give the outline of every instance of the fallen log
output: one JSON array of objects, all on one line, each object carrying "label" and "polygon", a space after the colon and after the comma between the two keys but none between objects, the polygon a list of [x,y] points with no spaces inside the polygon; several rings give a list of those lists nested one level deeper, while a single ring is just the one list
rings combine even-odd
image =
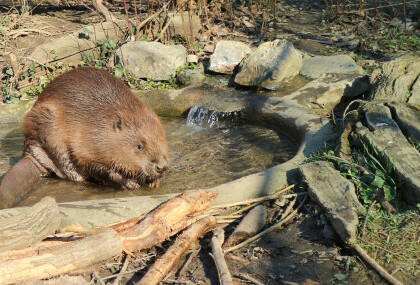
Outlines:
[{"label": "fallen log", "polygon": [[[205,190],[195,190],[193,191],[187,191],[173,198],[160,206],[148,214],[136,225],[119,233],[123,240],[124,251],[131,252],[152,247],[162,242],[178,231],[181,230],[188,225],[187,220],[188,215],[206,209],[210,206],[210,202],[216,198],[217,192]],[[180,226],[184,223],[184,227]]]},{"label": "fallen log", "polygon": [[188,227],[176,240],[174,244],[167,250],[163,256],[159,259],[151,266],[146,274],[136,285],[148,285],[159,284],[162,280],[172,269],[178,261],[181,256],[187,251],[196,240],[207,232],[211,228],[216,225],[216,217],[210,216],[202,219]]},{"label": "fallen log", "polygon": [[9,218],[1,219],[0,222],[0,252],[8,250],[21,249],[37,243],[50,235],[53,235],[60,227],[61,219],[58,205],[53,197],[45,197],[40,202],[29,208],[27,210]]},{"label": "fallen log", "polygon": [[55,277],[82,268],[104,261],[121,253],[123,249],[121,239],[115,231],[111,229],[107,229],[98,233],[79,240],[56,246],[47,248],[39,246],[33,255],[18,259],[0,261],[0,284],[9,284],[32,280],[36,280]]},{"label": "fallen log", "polygon": [[[201,219],[208,221],[208,213],[202,210],[207,209],[217,193],[203,190],[195,190],[186,192],[171,199],[147,214],[141,219],[137,218],[106,228],[87,228],[75,225],[68,228],[83,234],[61,234],[53,240],[44,241],[25,249],[0,252],[0,284],[6,284],[54,277],[63,274],[95,264],[120,254],[124,250],[133,251],[154,246],[169,238],[173,235]],[[50,216],[60,218],[57,205],[55,210]],[[60,226],[59,219],[55,224],[53,232]],[[49,225],[44,222],[40,225]],[[216,219],[212,216],[211,220]]]},{"label": "fallen log", "polygon": [[253,236],[259,232],[264,226],[267,220],[267,211],[265,206],[259,205],[250,211],[242,220],[234,231],[229,237],[226,241],[223,247],[226,248],[233,246],[249,237]]}]

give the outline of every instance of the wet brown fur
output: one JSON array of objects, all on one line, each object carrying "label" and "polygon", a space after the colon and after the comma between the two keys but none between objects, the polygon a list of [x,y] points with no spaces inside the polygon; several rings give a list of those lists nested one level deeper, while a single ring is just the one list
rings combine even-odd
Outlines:
[{"label": "wet brown fur", "polygon": [[[94,181],[105,184],[118,184],[128,188],[138,188],[141,183],[146,183],[153,187],[157,185],[162,174],[167,170],[168,160],[168,148],[165,133],[157,116],[149,106],[136,97],[122,81],[105,71],[90,67],[73,69],[59,76],[52,81],[40,95],[32,110],[27,114],[24,120],[24,134],[25,138],[24,155],[31,156],[46,170],[62,178],[77,181]],[[142,150],[137,149],[139,144],[143,146]]]}]

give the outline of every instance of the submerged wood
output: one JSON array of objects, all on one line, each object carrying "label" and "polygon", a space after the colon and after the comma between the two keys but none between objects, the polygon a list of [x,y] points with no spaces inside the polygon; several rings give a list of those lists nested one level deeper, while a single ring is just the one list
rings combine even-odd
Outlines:
[{"label": "submerged wood", "polygon": [[36,251],[33,251],[34,254],[17,259],[12,259],[0,261],[0,284],[9,284],[32,280],[36,280],[55,277],[82,268],[104,261],[121,253],[123,249],[121,240],[116,231],[110,229],[106,229],[98,233],[79,240],[56,246],[44,247],[41,242]]},{"label": "submerged wood", "polygon": [[[176,233],[173,229],[189,215],[199,211],[201,211],[209,207],[211,202],[216,198],[217,192],[205,190],[194,190],[190,191],[187,191],[173,198],[160,206],[145,216],[138,224],[131,228],[118,233],[122,236],[125,251],[131,252],[151,247],[160,243]],[[183,230],[182,226],[177,230]]]},{"label": "submerged wood", "polygon": [[211,228],[216,225],[216,218],[213,216],[209,216],[202,219],[188,227],[176,240],[174,244],[167,250],[163,256],[159,259],[151,266],[146,274],[136,285],[148,285],[159,284],[162,280],[172,269],[178,261],[181,256],[194,244],[196,240],[207,232]]},{"label": "submerged wood", "polygon": [[24,211],[14,216],[0,220],[0,252],[8,250],[19,249],[25,248],[38,242],[50,235],[53,235],[60,227],[61,219],[58,205],[53,197],[45,197],[38,203]]}]

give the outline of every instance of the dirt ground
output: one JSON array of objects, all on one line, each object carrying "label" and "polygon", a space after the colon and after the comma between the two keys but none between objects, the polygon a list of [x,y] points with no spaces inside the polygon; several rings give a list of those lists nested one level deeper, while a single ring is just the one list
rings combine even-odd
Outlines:
[{"label": "dirt ground", "polygon": [[[234,284],[252,284],[238,275],[246,274],[264,284],[385,284],[383,280],[351,251],[342,244],[334,234],[317,205],[308,201],[297,218],[281,229],[268,234],[252,244],[225,256],[234,279]],[[308,53],[322,55],[346,52],[362,52],[366,44],[361,40],[355,49],[345,44],[354,39],[353,32],[360,27],[348,17],[339,24],[335,22],[325,22],[324,1],[280,1],[282,5],[276,23],[268,21],[264,26],[256,15],[255,20],[246,7],[240,7],[235,10],[235,16],[233,21],[226,15],[211,23],[212,34],[209,30],[203,27],[199,41],[202,49],[198,54],[201,58],[209,55],[212,47],[220,38],[244,41],[254,45],[277,38],[284,38],[294,43],[295,47]],[[3,25],[15,26],[39,30],[17,36],[3,43],[0,56],[0,69],[4,71],[9,65],[7,55],[11,50],[21,57],[28,56],[35,47],[52,39],[80,28],[89,23],[99,22],[101,18],[92,8],[82,5],[63,5],[58,7],[48,6],[36,6],[30,14],[22,15],[15,13],[8,7],[0,7],[0,15]],[[208,235],[200,241],[196,249],[188,253],[163,283],[168,284],[218,284],[218,274],[210,253]],[[170,241],[147,252],[139,252],[132,259],[122,280],[122,284],[133,284],[144,275],[148,267],[169,245]],[[114,282],[106,277],[119,272],[126,257],[122,256],[94,268],[105,282]],[[379,61],[389,55],[387,50],[366,50],[359,62],[365,68],[375,69]],[[119,1],[108,5],[118,18],[124,19],[123,7]],[[82,275],[92,284],[99,284],[91,274],[91,269]],[[179,270],[183,268],[186,260],[191,255],[197,254],[180,274]],[[268,205],[272,215],[276,209],[273,202]],[[147,11],[148,4],[144,4],[140,10]],[[234,223],[226,227],[232,231]],[[410,284],[420,284],[419,280]],[[9,20],[4,19],[9,14]]]}]

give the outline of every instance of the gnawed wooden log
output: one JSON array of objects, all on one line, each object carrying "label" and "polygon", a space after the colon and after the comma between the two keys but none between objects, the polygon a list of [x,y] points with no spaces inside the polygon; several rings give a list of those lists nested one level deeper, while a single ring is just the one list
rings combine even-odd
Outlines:
[{"label": "gnawed wooden log", "polygon": [[[130,252],[136,251],[142,249],[149,248],[162,242],[177,232],[172,229],[178,227],[178,231],[183,229],[183,227],[179,227],[179,225],[187,216],[196,212],[201,211],[209,207],[211,202],[216,198],[217,192],[205,190],[192,190],[184,192],[180,195],[173,198],[160,206],[145,216],[138,224],[131,228],[123,231],[119,233],[123,240],[124,250]],[[188,226],[186,223],[184,227]]]},{"label": "gnawed wooden log", "polygon": [[187,251],[196,240],[207,232],[211,228],[216,225],[216,217],[210,216],[200,220],[196,223],[190,226],[177,238],[175,242],[165,253],[165,254],[152,265],[146,274],[136,285],[148,285],[159,284],[164,277],[169,273],[178,261],[181,256]]},{"label": "gnawed wooden log", "polygon": [[15,249],[21,249],[37,243],[50,235],[53,235],[60,227],[61,219],[58,205],[53,197],[45,197],[38,203],[18,215],[0,220],[0,252]]},{"label": "gnawed wooden log", "polygon": [[226,241],[223,247],[226,248],[233,246],[249,237],[253,236],[259,232],[264,226],[267,220],[267,211],[264,205],[259,205],[252,209],[242,220],[238,226],[235,230],[229,237]]},{"label": "gnawed wooden log", "polygon": [[98,233],[79,240],[56,246],[48,247],[43,247],[42,242],[33,255],[18,259],[12,259],[0,261],[0,284],[9,284],[32,280],[51,278],[57,276],[104,261],[121,253],[123,249],[121,239],[115,231],[111,229],[107,229]]}]

